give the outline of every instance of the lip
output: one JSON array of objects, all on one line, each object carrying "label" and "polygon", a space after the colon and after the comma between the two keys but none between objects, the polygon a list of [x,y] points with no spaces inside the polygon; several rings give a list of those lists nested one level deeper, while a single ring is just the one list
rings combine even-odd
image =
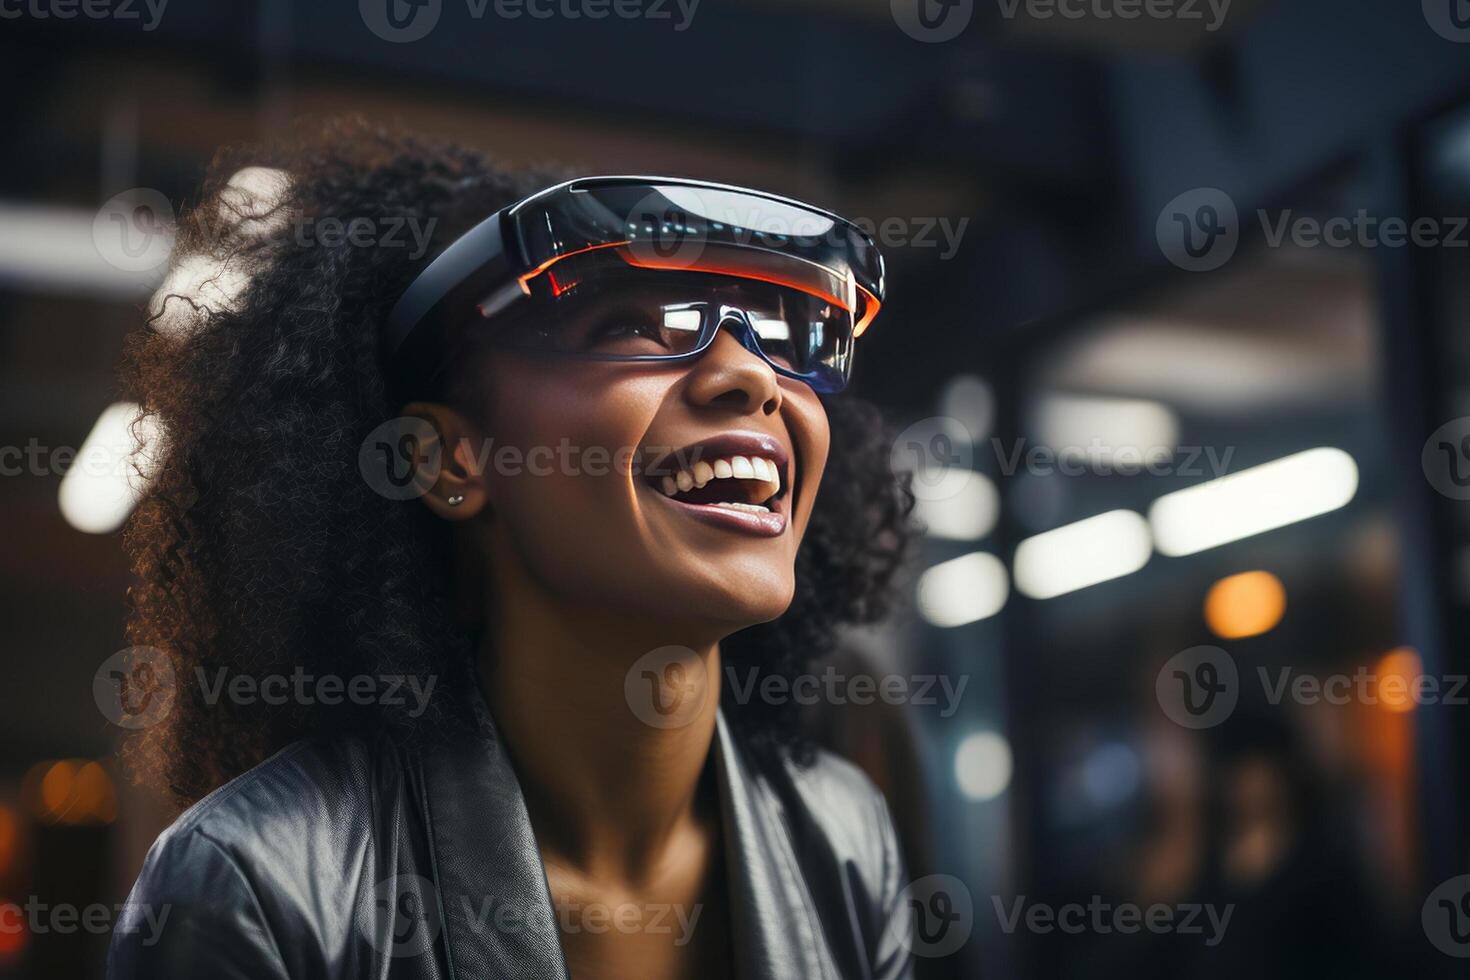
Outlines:
[{"label": "lip", "polygon": [[[788,523],[789,501],[795,496],[791,474],[791,454],[777,438],[765,433],[743,432],[726,432],[659,454],[645,467],[643,483],[646,490],[664,502],[681,510],[688,516],[709,525],[760,537],[776,537],[783,533]],[[676,471],[684,464],[691,465],[701,460],[724,458],[732,455],[761,456],[773,462],[781,473],[783,493],[773,502],[773,509],[765,514],[743,511],[707,504],[688,503],[669,497],[652,484],[659,477]]]}]

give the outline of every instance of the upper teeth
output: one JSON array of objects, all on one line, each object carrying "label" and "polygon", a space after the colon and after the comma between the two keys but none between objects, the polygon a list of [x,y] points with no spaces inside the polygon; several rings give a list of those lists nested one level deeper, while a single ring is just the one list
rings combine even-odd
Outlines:
[{"label": "upper teeth", "polygon": [[756,480],[770,485],[766,497],[773,496],[780,491],[780,469],[774,461],[762,457],[738,455],[709,461],[699,461],[682,469],[676,475],[662,477],[661,486],[664,493],[670,496],[698,487],[703,487],[713,480],[722,479]]}]

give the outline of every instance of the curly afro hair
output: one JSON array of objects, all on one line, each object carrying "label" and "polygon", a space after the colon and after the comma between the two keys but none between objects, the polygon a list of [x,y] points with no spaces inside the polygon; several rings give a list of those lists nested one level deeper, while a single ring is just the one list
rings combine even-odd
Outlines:
[{"label": "curly afro hair", "polygon": [[[430,143],[355,120],[340,120],[271,146],[224,151],[212,164],[201,198],[181,222],[173,268],[127,352],[124,388],[143,408],[143,424],[163,434],[150,465],[151,488],[131,519],[124,540],[138,580],[130,593],[129,643],[166,658],[179,682],[166,720],[137,734],[126,750],[131,765],[183,807],[301,737],[352,728],[412,739],[440,737],[471,721],[462,685],[473,684],[474,628],[457,615],[448,528],[416,501],[392,501],[374,491],[358,472],[358,451],[368,433],[396,413],[381,365],[377,326],[414,276],[435,254],[481,218],[562,176],[504,169],[463,148]],[[828,473],[798,559],[795,600],[782,618],[732,635],[721,646],[726,664],[792,675],[830,649],[839,626],[873,621],[885,612],[887,587],[903,557],[910,497],[888,466],[889,433],[875,409],[846,395],[824,399],[833,431]],[[286,703],[213,696],[217,677],[291,675],[398,675],[440,678],[439,694],[418,718],[407,707]],[[727,700],[723,711],[752,750],[807,755],[791,706]],[[428,230],[422,249],[407,231],[366,245],[349,231],[360,218],[371,228]]]}]

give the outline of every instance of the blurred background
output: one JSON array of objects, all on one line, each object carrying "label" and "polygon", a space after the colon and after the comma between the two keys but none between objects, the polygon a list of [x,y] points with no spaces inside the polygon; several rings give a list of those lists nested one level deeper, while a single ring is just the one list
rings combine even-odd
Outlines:
[{"label": "blurred background", "polygon": [[[132,503],[109,460],[126,441],[114,374],[124,342],[165,270],[169,218],[193,199],[206,163],[221,144],[265,139],[292,119],[356,112],[458,140],[519,164],[554,160],[588,172],[674,173],[747,184],[813,201],[867,223],[887,252],[891,299],[857,359],[856,389],[896,420],[895,465],[913,470],[923,536],[892,623],[846,638],[837,671],[914,680],[902,704],[826,704],[811,717],[817,735],[863,764],[887,791],[918,886],[920,977],[1461,976],[1470,942],[1470,837],[1465,823],[1470,703],[1470,299],[1470,4],[1463,0],[729,0],[542,3],[535,9],[458,0],[235,0],[0,0],[0,120],[0,603],[9,667],[0,702],[0,977],[99,977],[109,929],[151,842],[173,815],[116,764],[120,736],[93,688],[122,638],[129,575],[116,532]],[[1168,924],[1126,930],[1118,909],[1168,911]]]}]

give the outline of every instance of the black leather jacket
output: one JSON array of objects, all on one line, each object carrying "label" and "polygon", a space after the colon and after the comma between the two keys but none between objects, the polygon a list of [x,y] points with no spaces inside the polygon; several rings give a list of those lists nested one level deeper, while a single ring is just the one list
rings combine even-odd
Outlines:
[{"label": "black leather jacket", "polygon": [[[299,742],[208,796],[182,815],[153,846],[112,942],[108,973],[113,980],[195,978],[271,980],[566,978],[557,922],[526,808],[509,761],[488,722],[482,734],[454,747],[414,753],[348,736]],[[911,977],[904,871],[886,804],[869,780],[850,764],[826,753],[805,769],[789,763],[760,767],[742,751],[721,717],[712,751],[720,795],[736,976],[766,980],[896,980]]]}]

